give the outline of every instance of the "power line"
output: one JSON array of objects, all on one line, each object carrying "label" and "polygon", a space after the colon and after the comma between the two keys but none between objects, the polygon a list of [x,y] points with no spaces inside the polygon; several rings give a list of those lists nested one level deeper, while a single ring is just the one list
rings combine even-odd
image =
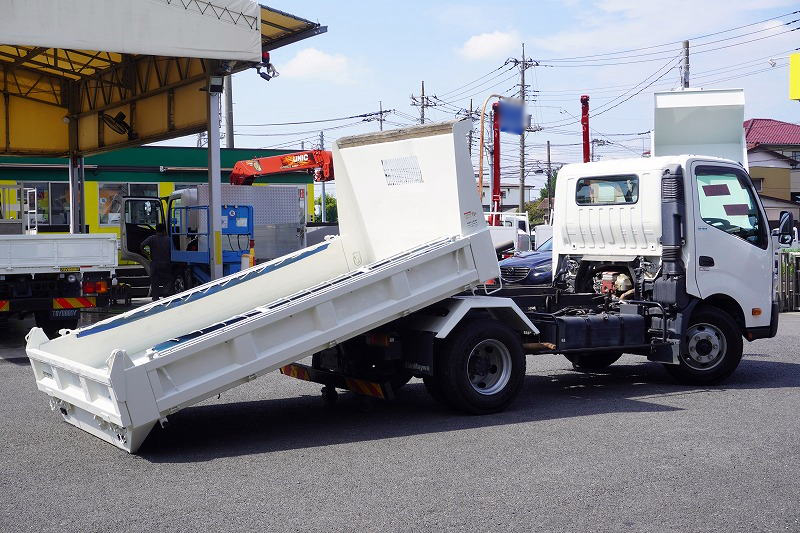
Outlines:
[{"label": "power line", "polygon": [[443,93],[439,93],[443,96],[456,92],[488,76],[500,70],[506,66],[506,62],[491,71],[476,79],[449,91]]},{"label": "power line", "polygon": [[[684,39],[681,40],[643,47],[630,49],[614,52],[610,52],[597,54],[559,58],[543,59],[539,61],[551,61],[549,62],[583,59],[620,54],[652,49],[662,47],[670,46],[681,43]],[[722,34],[759,24],[773,20],[777,20],[783,17],[798,14],[800,10],[796,10],[790,12],[736,27],[689,38],[689,40],[699,40],[704,38]]]},{"label": "power line", "polygon": [[[615,108],[639,94],[672,71],[677,65],[676,61],[679,56],[674,56],[668,62],[653,73],[627,91],[622,93],[593,112],[590,117],[597,116]],[[577,123],[581,120],[565,110],[564,111],[572,116],[576,120],[558,121],[541,124],[551,124],[544,127],[548,129]],[[639,89],[639,90],[625,97],[628,92],[643,84],[655,75],[664,70],[660,75]],[[605,107],[614,101],[626,97],[610,107]]]},{"label": "power line", "polygon": [[[567,62],[590,63],[596,61],[614,61],[624,59],[639,58],[645,56],[652,56],[656,55],[660,56],[651,59],[655,60],[663,58],[671,51],[667,50],[660,50],[662,51],[653,52],[609,58],[603,58],[579,60],[563,60],[563,62]],[[750,32],[725,38],[703,43],[694,44],[692,48],[699,48],[722,42],[728,41],[767,31],[773,31],[781,26],[771,26],[773,27],[764,28]],[[787,26],[800,21],[800,18],[783,23]],[[561,66],[572,66],[570,65],[558,65]]]},{"label": "power line", "polygon": [[380,111],[372,112],[342,117],[292,122],[274,123],[252,124],[237,124],[237,126],[244,127],[257,127],[274,126],[299,125],[332,122],[346,120],[357,118],[364,118],[383,115],[382,114],[394,112],[394,110],[382,110]]},{"label": "power line", "polygon": [[296,132],[268,133],[234,133],[238,136],[261,137],[276,137],[296,135],[302,135],[322,131],[331,131],[350,127],[361,124],[367,121],[363,120],[347,124],[325,128],[321,130],[312,130]]}]

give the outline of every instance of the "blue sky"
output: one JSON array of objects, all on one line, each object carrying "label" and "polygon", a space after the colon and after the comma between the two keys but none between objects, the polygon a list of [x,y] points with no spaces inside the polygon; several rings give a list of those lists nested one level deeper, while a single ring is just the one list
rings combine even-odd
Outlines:
[{"label": "blue sky", "polygon": [[[554,161],[569,162],[580,160],[580,129],[573,116],[580,114],[579,94],[590,94],[593,111],[613,107],[592,119],[593,137],[615,142],[597,148],[598,158],[634,156],[650,143],[647,136],[635,135],[652,127],[652,92],[678,86],[679,70],[668,71],[680,52],[680,40],[748,25],[736,30],[691,41],[692,86],[715,88],[742,87],[746,90],[746,116],[800,122],[800,104],[788,100],[787,52],[800,46],[800,31],[793,32],[800,14],[787,14],[800,8],[796,1],[685,0],[665,1],[619,0],[585,1],[581,0],[497,1],[489,3],[404,1],[347,2],[268,0],[267,5],[328,25],[328,33],[273,51],[272,59],[281,76],[266,83],[251,70],[234,76],[236,146],[298,148],[301,138],[314,143],[320,127],[346,126],[324,132],[328,142],[340,136],[379,129],[377,122],[345,121],[295,126],[249,126],[245,125],[324,119],[377,111],[380,100],[385,108],[398,110],[386,119],[396,125],[410,124],[420,111],[410,105],[410,95],[419,93],[421,79],[426,81],[426,93],[438,96],[447,103],[426,112],[433,121],[451,119],[458,107],[467,107],[471,96],[476,107],[489,92],[516,93],[519,73],[502,66],[507,57],[519,57],[522,42],[526,42],[526,54],[542,64],[527,71],[527,81],[538,96],[528,104],[535,122],[545,129],[527,135],[530,178],[537,183],[536,161],[544,159],[544,142],[552,140]],[[518,177],[518,139],[510,136],[504,140],[503,174]],[[551,60],[636,49],[675,42],[666,46],[568,62]],[[491,72],[472,85],[462,86]],[[663,74],[651,87],[644,86]]]}]

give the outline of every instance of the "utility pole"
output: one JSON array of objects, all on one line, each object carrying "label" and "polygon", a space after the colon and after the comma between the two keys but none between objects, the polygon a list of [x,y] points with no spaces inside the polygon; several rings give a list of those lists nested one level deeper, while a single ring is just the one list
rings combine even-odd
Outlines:
[{"label": "utility pole", "polygon": [[[520,84],[519,97],[523,104],[526,105],[527,95],[527,86],[525,80],[525,71],[532,66],[536,66],[540,63],[525,57],[525,46],[522,42],[522,55],[521,59],[509,58],[506,63],[512,63],[520,68]],[[527,129],[526,127],[520,135],[520,182],[519,195],[518,212],[524,212],[525,169],[525,142],[526,144],[525,134]]]},{"label": "utility pole", "polygon": [[225,78],[224,96],[225,94],[225,132],[226,148],[235,148],[234,135],[233,102],[232,87],[232,76],[228,74]]},{"label": "utility pole", "polygon": [[547,219],[549,224],[552,224],[550,213],[552,213],[552,181],[551,158],[550,142],[551,141],[547,140],[547,180],[546,184],[547,188],[548,204],[548,208]]},{"label": "utility pole", "polygon": [[[321,220],[323,223],[327,221],[326,212],[326,187],[324,179],[321,183]],[[320,131],[319,140],[319,149],[322,150],[324,149],[324,131]]]},{"label": "utility pole", "polygon": [[412,106],[416,106],[420,107],[420,124],[425,124],[425,109],[434,105],[430,103],[430,97],[425,95],[425,85],[423,80],[421,83],[421,93],[419,97],[412,95],[411,98]]},{"label": "utility pole", "polygon": [[379,125],[380,131],[383,131],[384,115],[383,109],[382,106],[382,101],[379,101]]},{"label": "utility pole", "polygon": [[682,88],[689,88],[689,74],[690,70],[689,59],[689,41],[684,39],[683,44],[683,50],[684,54],[683,61],[682,84]]},{"label": "utility pole", "polygon": [[[474,122],[473,122],[468,135],[468,150],[471,158],[472,154],[473,133],[474,127]],[[469,117],[472,122],[473,119],[473,101],[470,97]]]},{"label": "utility pole", "polygon": [[[520,136],[520,170],[519,199],[518,212],[520,213],[524,212],[525,196],[525,131],[524,128]],[[519,66],[520,68],[520,98],[522,101],[524,107],[526,100],[526,93],[525,72],[527,67],[525,55],[525,46],[522,42],[522,60]]]}]

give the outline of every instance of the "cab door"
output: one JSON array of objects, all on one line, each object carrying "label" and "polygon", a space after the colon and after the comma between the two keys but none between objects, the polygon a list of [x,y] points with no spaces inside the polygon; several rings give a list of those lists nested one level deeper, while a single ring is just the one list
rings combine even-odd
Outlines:
[{"label": "cab door", "polygon": [[123,215],[121,219],[121,255],[122,259],[134,261],[142,265],[150,273],[150,261],[141,248],[142,242],[148,237],[157,233],[159,226],[164,227],[165,219],[163,205],[161,199],[154,197],[124,197],[123,202]]},{"label": "cab door", "polygon": [[700,297],[705,298],[719,294],[730,296],[739,303],[743,311],[746,327],[769,326],[773,287],[772,253],[767,218],[749,177],[741,167],[726,163],[696,161],[692,166],[692,195],[694,199],[694,268]]}]

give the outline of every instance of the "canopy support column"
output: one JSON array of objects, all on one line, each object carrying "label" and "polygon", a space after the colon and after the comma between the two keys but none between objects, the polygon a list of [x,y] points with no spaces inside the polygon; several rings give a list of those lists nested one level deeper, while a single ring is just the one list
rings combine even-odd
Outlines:
[{"label": "canopy support column", "polygon": [[222,241],[221,232],[222,228],[221,191],[220,127],[220,99],[222,91],[222,83],[219,77],[219,83],[215,83],[216,78],[212,77],[208,87],[208,150],[209,207],[209,220],[208,224],[210,251],[209,271],[211,279],[217,279],[223,276],[222,249]]},{"label": "canopy support column", "polygon": [[[78,154],[78,121],[71,117],[69,120],[68,131],[69,153],[68,171],[69,185],[69,200],[70,212],[69,225],[71,234],[80,233],[84,233],[84,217],[83,213],[84,207],[84,171],[83,156]],[[70,109],[74,109],[74,93],[71,93]]]}]

